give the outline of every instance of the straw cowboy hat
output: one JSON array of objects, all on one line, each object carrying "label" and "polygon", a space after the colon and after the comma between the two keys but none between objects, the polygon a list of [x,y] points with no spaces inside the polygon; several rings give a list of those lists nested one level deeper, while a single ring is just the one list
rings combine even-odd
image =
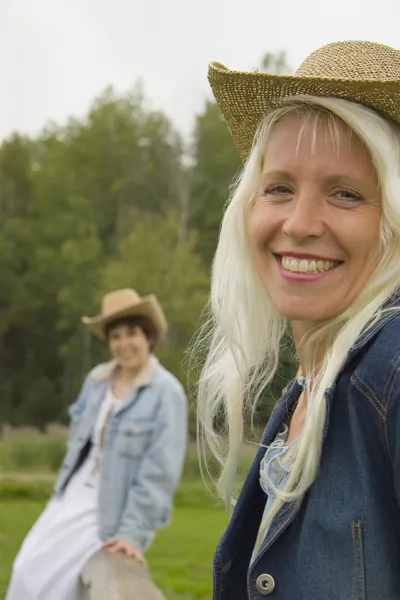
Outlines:
[{"label": "straw cowboy hat", "polygon": [[134,316],[145,316],[151,319],[155,326],[157,331],[157,341],[162,341],[166,335],[167,329],[167,322],[163,311],[155,295],[150,295],[142,297],[132,288],[116,290],[105,295],[102,300],[101,314],[92,318],[86,316],[82,317],[82,321],[89,331],[101,339],[105,339],[104,325],[123,317]]},{"label": "straw cowboy hat", "polygon": [[250,152],[255,134],[263,118],[272,110],[279,106],[284,98],[299,95],[308,95],[340,98],[364,105],[387,117],[400,126],[400,51],[385,45],[366,41],[343,41],[329,44],[311,53],[304,61],[294,75],[280,75],[257,72],[245,72],[231,71],[219,63],[213,62],[209,64],[208,78],[217,102],[221,109],[234,142],[243,160],[246,160]]}]

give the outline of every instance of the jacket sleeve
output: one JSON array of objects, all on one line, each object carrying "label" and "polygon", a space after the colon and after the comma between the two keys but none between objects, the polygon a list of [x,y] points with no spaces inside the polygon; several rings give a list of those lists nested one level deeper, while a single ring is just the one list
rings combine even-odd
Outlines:
[{"label": "jacket sleeve", "polygon": [[182,472],[186,450],[187,440],[187,402],[183,388],[175,384],[172,390],[163,390],[160,404],[155,418],[156,424],[153,431],[150,444],[141,461],[138,474],[128,491],[125,507],[123,511],[119,528],[114,537],[130,541],[142,550],[146,550],[154,539],[155,531],[168,524],[172,507],[173,497]]}]

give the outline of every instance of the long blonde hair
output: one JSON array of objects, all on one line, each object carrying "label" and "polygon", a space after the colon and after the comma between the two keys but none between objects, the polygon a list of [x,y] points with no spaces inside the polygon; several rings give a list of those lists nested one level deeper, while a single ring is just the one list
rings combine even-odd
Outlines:
[{"label": "long blonde hair", "polygon": [[[328,340],[327,350],[315,384],[309,388],[306,418],[289,479],[284,490],[280,492],[269,516],[269,521],[283,502],[300,499],[316,478],[321,454],[323,429],[326,414],[325,390],[333,384],[350,348],[363,330],[379,317],[381,305],[400,284],[400,270],[398,264],[400,253],[400,133],[393,125],[368,108],[341,99],[299,96],[288,101],[266,117],[256,136],[251,154],[235,185],[224,215],[213,265],[208,321],[205,333],[198,337],[195,349],[206,349],[207,354],[198,384],[197,395],[198,433],[199,447],[204,460],[209,447],[221,466],[217,488],[229,511],[237,473],[238,462],[243,435],[244,413],[253,411],[263,389],[273,378],[278,368],[280,348],[288,323],[277,311],[261,283],[254,264],[247,235],[247,219],[257,191],[268,139],[275,124],[287,115],[297,113],[303,118],[303,130],[306,124],[314,125],[314,135],[318,119],[326,120],[333,139],[339,143],[341,123],[345,122],[361,140],[369,153],[377,174],[382,196],[381,243],[381,261],[362,292],[348,309],[317,329],[308,340],[309,355],[322,340]],[[225,424],[221,429],[221,414]]]}]

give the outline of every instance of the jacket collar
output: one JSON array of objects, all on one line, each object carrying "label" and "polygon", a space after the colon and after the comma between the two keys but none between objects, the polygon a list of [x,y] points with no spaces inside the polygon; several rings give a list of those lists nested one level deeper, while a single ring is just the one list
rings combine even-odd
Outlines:
[{"label": "jacket collar", "polygon": [[398,288],[383,304],[374,322],[365,329],[351,347],[340,371],[339,375],[353,359],[381,330],[384,326],[395,318],[395,317],[400,315],[400,288]]},{"label": "jacket collar", "polygon": [[[152,354],[151,354],[146,364],[134,379],[133,386],[134,389],[138,389],[150,385],[152,381],[159,360]],[[109,381],[112,377],[118,364],[116,360],[112,360],[102,365],[93,373],[92,378],[97,382],[104,382]]]}]

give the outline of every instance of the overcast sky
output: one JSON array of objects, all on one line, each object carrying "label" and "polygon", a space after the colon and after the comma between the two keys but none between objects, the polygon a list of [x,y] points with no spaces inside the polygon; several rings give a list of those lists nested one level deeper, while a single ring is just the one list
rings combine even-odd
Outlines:
[{"label": "overcast sky", "polygon": [[206,76],[208,61],[217,60],[234,69],[255,69],[265,51],[287,50],[289,63],[296,68],[311,51],[329,42],[344,39],[368,39],[400,48],[400,2],[395,0],[249,0],[37,0],[0,0],[0,140],[15,130],[35,134],[50,120],[63,124],[69,115],[84,116],[94,98],[110,83],[121,91],[129,90],[138,79],[142,79],[146,96],[153,107],[163,109],[183,133],[188,135],[192,128],[195,114],[200,112],[209,93]]}]

